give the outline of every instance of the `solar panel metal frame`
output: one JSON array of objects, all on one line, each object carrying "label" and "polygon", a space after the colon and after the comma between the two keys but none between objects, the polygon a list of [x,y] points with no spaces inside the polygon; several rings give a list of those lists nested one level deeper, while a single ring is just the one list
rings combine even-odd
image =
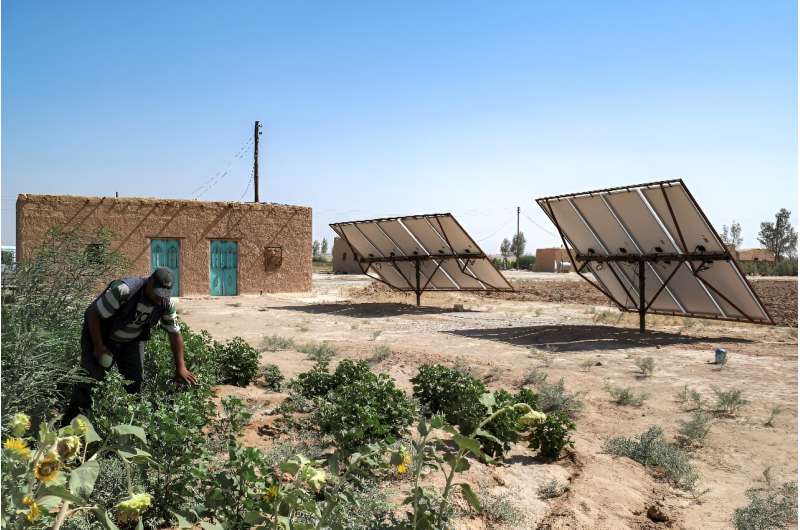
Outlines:
[{"label": "solar panel metal frame", "polygon": [[[668,180],[535,199],[556,227],[575,271],[585,280],[609,298],[622,311],[640,313],[640,331],[645,330],[645,317],[646,313],[773,325],[774,321],[736,261],[681,178]],[[585,225],[585,229],[601,247],[605,245],[591,223],[575,204],[575,199],[600,198],[613,218],[635,248],[636,252],[631,253],[624,247],[611,251],[604,247],[600,255],[589,246],[582,255],[579,245],[567,234],[553,208],[554,204],[565,202],[569,204],[575,216]],[[622,192],[635,192],[647,212],[675,251],[647,253],[642,251],[640,244],[610,203],[609,198]],[[765,318],[755,318],[732,301],[719,289],[699,274],[714,267],[718,263],[728,263],[741,281],[742,286]],[[702,244],[689,251],[681,224],[666,190],[676,187],[684,192],[689,205],[698,215],[703,227],[713,238],[708,244],[719,248],[708,252]],[[716,311],[707,313],[687,310],[680,301],[685,297],[674,295],[675,286],[669,284],[679,272],[691,274]],[[671,311],[653,308],[654,304],[665,292],[680,311]],[[668,218],[662,218],[665,212],[660,214],[648,192],[658,193],[667,207]],[[647,296],[647,275],[656,277],[661,284],[653,295]],[[677,263],[668,275],[662,276],[656,268]],[[608,266],[601,279],[598,266]],[[592,281],[585,273],[587,267],[596,281]],[[631,270],[635,271],[638,278],[630,278]],[[728,312],[737,313],[742,316],[731,316]]]},{"label": "solar panel metal frame", "polygon": [[[513,287],[451,213],[438,213],[373,219],[335,223],[331,223],[330,227],[348,244],[363,274],[381,282],[398,291],[416,293],[418,306],[420,303],[421,292],[427,291],[450,292],[461,291],[471,292],[504,291],[514,291]],[[427,220],[433,232],[441,239],[439,252],[433,255],[425,245],[422,236],[406,223],[406,221]],[[398,242],[397,233],[393,238],[379,223],[395,223],[405,230],[413,241],[416,249],[409,256],[408,249],[403,250],[403,242]],[[391,242],[393,249],[389,256],[380,250],[380,245],[375,243],[362,229],[368,226],[376,226],[386,241]],[[487,263],[502,281],[504,285],[496,285],[482,278],[471,269],[479,262]],[[367,257],[357,249],[358,243],[351,240],[346,231],[346,227],[355,227],[359,238],[363,238],[380,256],[370,253]],[[383,276],[389,276],[389,272],[379,270],[386,265],[390,265],[393,277],[396,273],[407,283],[408,287],[400,287],[390,282]],[[454,238],[465,238],[469,247],[474,247],[475,252],[460,252],[453,245]],[[457,271],[471,279],[478,286],[463,286],[454,275]],[[438,274],[449,280],[453,287],[437,287],[434,279]],[[442,219],[452,220],[453,226],[459,233],[449,233],[442,224]],[[423,271],[431,263],[435,263],[435,269],[429,275]],[[412,270],[403,271],[413,265]],[[458,270],[452,269],[453,262]],[[422,280],[423,272],[425,277],[424,284]],[[399,256],[393,251],[399,251]]]}]

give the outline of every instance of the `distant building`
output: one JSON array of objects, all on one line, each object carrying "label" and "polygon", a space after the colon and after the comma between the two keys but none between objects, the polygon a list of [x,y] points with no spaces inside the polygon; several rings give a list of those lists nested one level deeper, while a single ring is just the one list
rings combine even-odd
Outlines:
[{"label": "distant building", "polygon": [[123,198],[60,196],[22,194],[17,197],[17,257],[21,262],[31,257],[49,229],[59,226],[68,230],[80,227],[90,233],[102,228],[112,232],[111,248],[130,259],[132,275],[148,275],[155,267],[166,266],[172,270],[175,279],[174,296],[199,295],[226,295],[311,291],[312,266],[311,255],[311,208],[269,203],[214,202],[149,198]]},{"label": "distant building", "polygon": [[739,262],[765,262],[772,263],[776,261],[775,255],[771,250],[757,248],[755,249],[744,249],[733,252]]},{"label": "distant building", "polygon": [[536,250],[536,258],[533,271],[538,272],[568,272],[572,269],[569,255],[565,249],[561,248],[545,248]]},{"label": "distant building", "polygon": [[362,274],[362,271],[354,256],[351,248],[345,241],[338,237],[334,239],[332,254],[332,272],[342,274]]}]

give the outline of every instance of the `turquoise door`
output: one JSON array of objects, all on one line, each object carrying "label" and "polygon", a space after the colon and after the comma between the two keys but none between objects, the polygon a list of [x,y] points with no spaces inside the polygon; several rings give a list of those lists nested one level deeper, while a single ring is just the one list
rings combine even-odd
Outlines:
[{"label": "turquoise door", "polygon": [[180,296],[180,241],[175,239],[151,239],[151,271],[158,267],[166,267],[170,269],[172,273],[174,281],[172,296]]},{"label": "turquoise door", "polygon": [[216,296],[232,296],[238,294],[237,274],[238,266],[238,243],[235,241],[221,240],[211,240],[210,279],[210,294]]}]

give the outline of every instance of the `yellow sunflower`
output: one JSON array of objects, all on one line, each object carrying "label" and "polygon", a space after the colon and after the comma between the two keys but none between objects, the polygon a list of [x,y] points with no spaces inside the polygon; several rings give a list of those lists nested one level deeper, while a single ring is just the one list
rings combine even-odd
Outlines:
[{"label": "yellow sunflower", "polygon": [[121,523],[126,524],[130,522],[137,522],[142,512],[146,510],[151,505],[152,497],[147,493],[140,493],[133,495],[129,498],[117,504],[116,507],[118,510],[118,519]]},{"label": "yellow sunflower", "polygon": [[57,454],[50,452],[39,460],[34,468],[34,474],[36,478],[43,483],[46,484],[53,480],[58,476],[61,463],[59,462]]},{"label": "yellow sunflower", "polygon": [[79,436],[67,436],[59,439],[56,445],[59,457],[64,461],[68,461],[76,457],[81,447],[81,442]]},{"label": "yellow sunflower", "polygon": [[410,454],[407,449],[403,448],[402,447],[401,452],[402,461],[398,464],[395,467],[396,472],[401,475],[407,473],[412,462],[412,458]]},{"label": "yellow sunflower", "polygon": [[4,448],[12,455],[23,461],[28,461],[31,457],[31,452],[25,441],[19,438],[8,438],[4,443]]},{"label": "yellow sunflower", "polygon": [[29,416],[23,413],[16,413],[9,422],[9,426],[11,430],[15,436],[21,436],[27,432],[31,427],[31,421]]},{"label": "yellow sunflower", "polygon": [[265,499],[265,500],[270,501],[277,497],[279,490],[279,486],[276,484],[272,484],[267,490],[264,495]]}]

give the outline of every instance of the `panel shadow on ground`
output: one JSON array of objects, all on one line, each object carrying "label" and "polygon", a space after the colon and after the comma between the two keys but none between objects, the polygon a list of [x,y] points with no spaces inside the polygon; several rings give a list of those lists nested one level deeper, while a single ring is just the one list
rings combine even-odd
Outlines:
[{"label": "panel shadow on ground", "polygon": [[745,339],[726,337],[709,337],[689,336],[673,333],[651,331],[641,334],[636,330],[608,326],[586,325],[544,325],[538,326],[451,330],[443,332],[464,337],[497,341],[517,346],[540,348],[555,352],[574,352],[596,350],[606,350],[675,345],[732,343],[753,342]]},{"label": "panel shadow on ground", "polygon": [[[294,306],[281,306],[271,308],[279,310],[297,311],[312,314],[326,314],[360,318],[367,318],[388,317],[410,315],[421,315],[451,313],[455,311],[451,308],[431,307],[422,306],[418,307],[414,305],[397,303],[331,303],[327,304],[314,304]],[[470,311],[465,309],[460,312]]]}]

